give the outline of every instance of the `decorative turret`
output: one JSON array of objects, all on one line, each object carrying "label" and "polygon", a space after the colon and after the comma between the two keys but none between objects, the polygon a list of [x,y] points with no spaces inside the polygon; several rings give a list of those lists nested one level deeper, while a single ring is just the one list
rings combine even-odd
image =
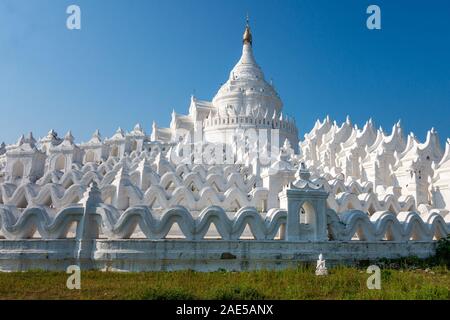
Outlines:
[{"label": "decorative turret", "polygon": [[87,143],[81,144],[81,148],[84,152],[84,157],[83,159],[84,163],[95,162],[106,159],[108,155],[108,149],[106,145],[102,141],[101,135],[98,129],[96,129],[91,138]]},{"label": "decorative turret", "polygon": [[125,136],[127,137],[126,152],[130,152],[137,151],[139,152],[143,150],[144,142],[146,135],[142,127],[138,122],[130,133],[129,131],[129,133]]},{"label": "decorative turret", "polygon": [[434,172],[431,188],[432,199],[432,203],[434,207],[444,209],[450,209],[450,138],[447,138],[445,145],[445,151],[442,158],[439,163],[435,163],[432,168]]},{"label": "decorative turret", "polygon": [[5,170],[7,181],[14,183],[18,185],[22,183],[33,183],[44,174],[45,162],[45,154],[37,149],[35,144],[36,142],[31,132],[26,139],[22,134],[17,144],[10,147],[6,147],[6,166]]},{"label": "decorative turret", "polygon": [[280,194],[280,207],[287,210],[287,218],[286,241],[300,241],[304,240],[323,241],[328,239],[327,230],[327,218],[326,214],[328,193],[325,189],[323,184],[311,181],[310,179],[311,175],[305,164],[301,163],[296,176],[298,180],[289,184],[289,187],[285,187]]},{"label": "decorative turret", "polygon": [[132,187],[132,183],[130,179],[129,172],[128,164],[126,158],[122,158],[119,164],[119,168],[111,185],[115,187],[115,192],[113,200],[113,204],[116,208],[120,210],[124,210],[128,208],[130,204],[129,203],[130,199],[128,190]]},{"label": "decorative turret", "polygon": [[124,154],[126,151],[126,137],[124,131],[119,127],[114,135],[109,139],[105,141],[107,145],[108,145],[110,150],[109,155],[111,157],[117,157],[121,158]]},{"label": "decorative turret", "polygon": [[124,132],[121,127],[117,127],[119,128],[117,129],[115,134],[113,135],[111,139],[120,140],[125,138],[125,136]]},{"label": "decorative turret", "polygon": [[55,130],[51,129],[45,137],[39,140],[39,142],[41,150],[42,151],[48,154],[49,149],[50,147],[59,145],[59,144],[64,140],[59,138],[57,133]]},{"label": "decorative turret", "polygon": [[71,132],[71,130],[69,130],[66,134],[64,138],[64,141],[66,141],[71,144],[73,144],[74,140],[74,138]]},{"label": "decorative turret", "polygon": [[152,126],[151,141],[156,141],[157,139],[157,125],[155,121],[153,121]]},{"label": "decorative turret", "polygon": [[129,135],[134,136],[145,136],[145,133],[142,127],[138,122],[134,127],[132,131],[129,134]]},{"label": "decorative turret", "polygon": [[80,165],[83,161],[83,151],[74,142],[74,138],[70,130],[69,130],[64,137],[63,142],[56,146],[50,146],[49,151],[49,157],[48,161],[49,165],[49,170],[52,170],[66,172],[72,168],[72,164]]},{"label": "decorative turret", "polygon": [[98,129],[96,129],[92,136],[91,140],[90,141],[99,143],[100,141],[101,143],[101,135]]}]

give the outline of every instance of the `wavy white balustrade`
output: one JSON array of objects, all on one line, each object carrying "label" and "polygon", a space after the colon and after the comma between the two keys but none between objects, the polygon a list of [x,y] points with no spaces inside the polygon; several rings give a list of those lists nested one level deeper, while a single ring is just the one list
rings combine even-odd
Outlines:
[{"label": "wavy white balustrade", "polygon": [[0,206],[0,228],[2,236],[9,240],[27,239],[33,237],[33,236],[37,230],[43,239],[58,239],[67,238],[70,229],[74,223],[78,223],[82,217],[84,208],[80,206],[76,207],[69,207],[60,211],[53,217],[42,207],[27,208],[22,214],[16,209],[5,206]]},{"label": "wavy white balustrade", "polygon": [[66,189],[61,185],[51,183],[41,186],[34,184],[25,184],[18,187],[13,184],[6,183],[0,185],[0,203],[21,208],[37,206],[51,206],[57,208],[62,208],[78,202],[81,198],[87,187],[82,185],[72,185]]},{"label": "wavy white balustrade", "polygon": [[[263,218],[256,209],[247,207],[239,210],[232,218],[228,218],[226,212],[220,207],[212,206],[203,210],[198,217],[194,218],[186,208],[179,206],[166,210],[161,216],[155,216],[147,206],[139,206],[130,208],[121,214],[114,207],[102,204],[92,213],[101,216],[102,226],[102,233],[110,239],[125,239],[130,237],[136,230],[138,226],[148,239],[165,239],[174,224],[178,224],[185,238],[189,240],[202,240],[213,222],[222,240],[239,240],[246,226],[250,227],[251,233],[256,240],[273,240],[276,236],[280,225],[286,223],[286,212],[282,210],[272,210]],[[3,236],[7,239],[17,240],[31,238],[37,230],[43,239],[53,239],[66,238],[72,225],[79,222],[83,216],[84,208],[80,206],[76,206],[65,208],[53,216],[41,207],[28,208],[21,213],[16,209],[5,206],[0,206],[0,229]]]},{"label": "wavy white balustrade", "polygon": [[[167,236],[174,223],[178,224],[184,236],[188,240],[200,240],[204,238],[213,222],[222,240],[238,240],[241,236],[246,226],[248,225],[255,240],[272,240],[274,239],[281,224],[286,223],[286,212],[282,210],[273,210],[264,218],[253,208],[242,208],[230,219],[222,208],[215,206],[204,209],[197,218],[193,218],[191,214],[183,207],[177,207],[167,210],[161,217],[157,218],[152,214],[148,207],[142,206],[128,209],[122,214],[118,220],[109,219],[103,220],[106,225],[105,233],[112,239],[119,239],[128,238],[135,232],[137,225],[148,239],[162,239]],[[107,217],[107,208],[102,206],[100,213],[103,218]]]},{"label": "wavy white balustrade", "polygon": [[[132,207],[121,213],[112,206],[101,204],[90,214],[97,215],[101,221],[101,233],[109,239],[126,239],[131,237],[138,227],[148,239],[156,240],[166,238],[174,224],[178,224],[183,235],[188,240],[203,240],[212,223],[214,224],[222,240],[239,240],[248,224],[251,233],[255,240],[275,240],[281,226],[287,223],[287,212],[279,209],[273,209],[264,217],[254,208],[248,207],[240,209],[231,219],[222,208],[215,206],[208,207],[202,211],[198,217],[194,218],[186,208],[179,206],[166,210],[162,215],[154,215],[148,206],[140,206]],[[402,212],[397,215],[387,212],[377,212],[369,218],[366,213],[356,210],[349,211],[338,215],[332,210],[328,209],[327,215],[328,231],[331,241],[351,241],[356,235],[359,240],[375,242],[380,241],[432,241],[450,234],[450,214],[443,217],[437,212],[428,213],[422,217],[415,212]],[[6,206],[0,206],[0,230],[4,238],[14,240],[31,238],[37,230],[43,239],[54,239],[67,238],[70,228],[81,221],[85,209],[80,206],[74,206],[63,209],[55,215],[50,214],[42,207],[29,208],[20,213],[17,209]]]},{"label": "wavy white balustrade", "polygon": [[[240,189],[233,187],[222,193],[217,192],[213,187],[206,186],[198,191],[194,191],[184,186],[176,187],[171,193],[158,185],[151,185],[145,193],[133,185],[128,185],[123,190],[124,194],[129,200],[130,206],[137,205],[150,205],[165,208],[169,208],[178,205],[182,205],[187,207],[191,210],[200,210],[208,206],[215,204],[219,205],[229,211],[236,211],[238,208],[248,206],[260,206],[263,200],[267,198],[268,191],[263,188],[256,188],[249,193],[244,193]],[[78,203],[87,187],[84,185],[71,185],[66,191],[61,185],[51,184],[47,184],[41,187],[33,184],[28,184],[17,187],[11,184],[0,185],[0,203],[23,208],[37,206],[47,206],[57,208],[61,208]],[[113,185],[107,185],[101,188],[103,199],[108,202],[114,201],[117,191],[117,187]]]},{"label": "wavy white balustrade", "polygon": [[351,241],[356,235],[359,240],[370,241],[420,241],[431,241],[445,237],[450,233],[450,215],[443,217],[437,212],[429,213],[423,219],[417,212],[402,212],[396,215],[386,211],[376,212],[369,218],[366,213],[358,210],[354,210],[342,213],[339,217],[333,210],[329,209],[327,213],[327,218],[331,240],[344,241]]},{"label": "wavy white balustrade", "polygon": [[219,205],[227,210],[236,211],[239,207],[251,206],[260,207],[263,200],[267,198],[267,190],[254,187],[256,177],[251,175],[244,179],[235,166],[227,166],[222,169],[218,166],[207,169],[197,165],[190,168],[181,165],[176,168],[177,172],[165,172],[161,178],[153,169],[148,171],[142,180],[142,172],[135,171],[125,177],[117,177],[123,165],[113,161],[108,161],[110,170],[103,175],[103,173],[84,170],[86,166],[91,170],[97,167],[90,163],[80,170],[74,169],[62,175],[55,171],[48,173],[35,184],[24,184],[17,186],[8,182],[0,185],[0,203],[15,206],[22,208],[36,206],[47,206],[55,208],[62,208],[77,203],[90,183],[95,182],[99,185],[102,191],[104,201],[112,203],[118,190],[118,184],[127,185],[120,190],[125,192],[125,197],[129,198],[129,205],[153,205],[166,209],[178,205],[182,205],[192,210],[200,210],[211,205]]},{"label": "wavy white balustrade", "polygon": [[[228,211],[236,211],[239,207],[252,206],[261,209],[261,205],[268,196],[269,191],[265,188],[259,187],[253,188],[250,193],[244,192],[238,187],[234,187],[235,183],[230,183],[231,187],[224,192],[218,192],[213,183],[204,183],[202,188],[196,184],[190,184],[190,177],[186,176],[189,187],[179,182],[170,192],[158,184],[151,184],[145,192],[130,182],[122,191],[129,200],[129,206],[144,205],[166,209],[178,205],[184,206],[191,210],[199,210],[211,205],[218,205]],[[336,180],[329,182],[320,179],[331,196],[327,200],[328,206],[339,213],[354,209],[363,211],[371,214],[377,211],[389,211],[396,213],[403,211],[413,211],[416,207],[413,196],[399,197],[389,194],[378,197],[373,192],[357,194],[361,191],[371,191],[371,183],[366,183],[362,186],[357,182],[353,181],[349,184]],[[81,198],[87,187],[87,184],[72,184],[66,189],[60,184],[49,183],[42,186],[34,184],[27,184],[18,186],[8,183],[0,184],[0,203],[23,208],[37,206],[47,206],[55,208],[63,208],[77,203]],[[118,187],[100,182],[103,200],[109,203],[113,203]],[[98,182],[98,178],[86,179],[85,183]],[[84,178],[90,173],[91,178],[96,174],[87,171]],[[229,181],[236,177],[230,174]]]}]

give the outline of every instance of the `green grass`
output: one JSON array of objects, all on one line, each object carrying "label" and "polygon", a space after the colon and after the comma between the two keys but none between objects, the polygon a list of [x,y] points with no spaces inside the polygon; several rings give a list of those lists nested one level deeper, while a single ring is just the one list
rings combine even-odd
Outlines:
[{"label": "green grass", "polygon": [[284,271],[218,272],[203,273],[190,271],[166,272],[121,273],[90,271],[83,271],[81,275],[81,290],[68,290],[66,286],[67,274],[60,272],[51,272],[35,271],[19,273],[0,273],[0,299],[151,299],[162,300],[185,299],[218,299],[225,300],[242,299],[246,300],[261,299],[449,299],[450,275],[446,266],[437,266],[430,269],[382,269],[381,290],[369,290],[365,284],[369,276],[363,268],[337,267],[329,270],[329,276],[317,277],[311,267],[301,267]]}]

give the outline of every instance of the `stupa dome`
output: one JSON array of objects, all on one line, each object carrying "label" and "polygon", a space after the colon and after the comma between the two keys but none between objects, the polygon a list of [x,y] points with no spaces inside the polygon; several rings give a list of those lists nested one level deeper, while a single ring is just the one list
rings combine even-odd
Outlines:
[{"label": "stupa dome", "polygon": [[257,64],[253,54],[253,37],[248,23],[243,34],[243,46],[241,58],[230,72],[228,80],[219,90],[213,99],[213,106],[217,108],[220,116],[225,117],[245,114],[250,116],[255,114],[259,107],[259,113],[273,115],[275,111],[279,116],[282,106],[282,102],[272,85],[265,80],[263,72],[258,64]]}]

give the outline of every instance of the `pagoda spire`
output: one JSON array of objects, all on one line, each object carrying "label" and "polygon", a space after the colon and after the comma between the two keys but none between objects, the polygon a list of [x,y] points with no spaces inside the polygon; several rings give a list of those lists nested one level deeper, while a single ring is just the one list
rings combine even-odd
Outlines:
[{"label": "pagoda spire", "polygon": [[249,17],[247,13],[246,22],[246,27],[243,36],[243,41],[244,45],[247,44],[252,45],[252,37],[251,30],[249,24]]}]

